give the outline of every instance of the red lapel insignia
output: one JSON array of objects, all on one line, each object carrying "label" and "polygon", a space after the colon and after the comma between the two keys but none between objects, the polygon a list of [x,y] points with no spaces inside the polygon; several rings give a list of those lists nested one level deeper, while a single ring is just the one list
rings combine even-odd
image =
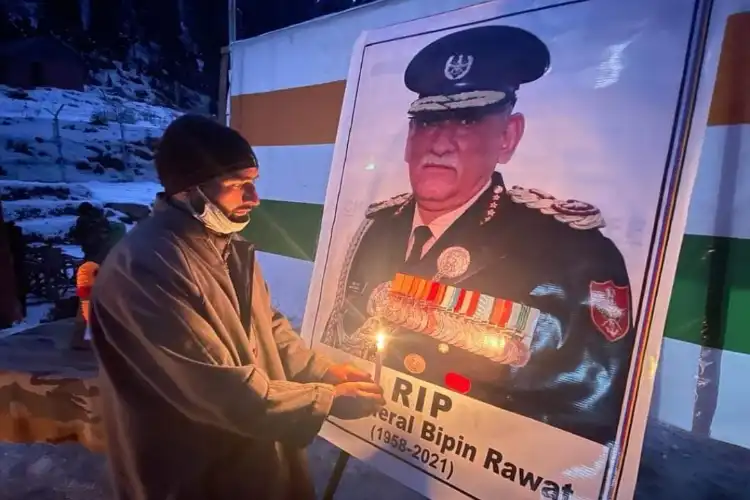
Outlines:
[{"label": "red lapel insignia", "polygon": [[591,281],[589,287],[589,303],[591,319],[596,328],[611,342],[619,340],[625,336],[628,332],[630,321],[630,293],[629,286],[616,286],[612,280],[604,282]]}]

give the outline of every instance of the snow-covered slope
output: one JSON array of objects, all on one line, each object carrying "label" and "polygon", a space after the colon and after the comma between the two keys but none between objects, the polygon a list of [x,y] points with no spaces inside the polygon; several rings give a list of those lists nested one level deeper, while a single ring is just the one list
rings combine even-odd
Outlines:
[{"label": "snow-covered slope", "polygon": [[[155,146],[164,129],[180,112],[175,110],[134,101],[104,87],[90,87],[84,92],[50,89],[24,90],[0,86],[0,196],[5,220],[14,222],[23,229],[25,238],[33,244],[50,243],[62,249],[64,253],[80,259],[81,253],[67,235],[76,222],[78,205],[86,200],[102,208],[111,220],[119,220],[131,228],[134,221],[133,213],[147,210],[159,189],[152,160]],[[0,336],[14,333],[39,323],[50,306],[30,297],[31,306],[24,322],[10,330],[0,331]]]},{"label": "snow-covered slope", "polygon": [[0,175],[3,179],[70,182],[94,179],[115,181],[154,180],[151,164],[154,141],[169,122],[179,115],[177,111],[128,100],[99,87],[91,87],[88,92],[67,91],[56,89],[42,89],[27,91],[0,86]]}]

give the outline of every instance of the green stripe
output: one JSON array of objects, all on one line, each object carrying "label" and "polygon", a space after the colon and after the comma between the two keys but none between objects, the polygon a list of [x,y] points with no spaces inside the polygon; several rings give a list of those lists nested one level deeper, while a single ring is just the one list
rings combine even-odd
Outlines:
[{"label": "green stripe", "polygon": [[273,200],[263,200],[259,206],[253,210],[251,221],[242,233],[244,237],[255,244],[259,250],[266,252],[309,261],[314,261],[321,224],[323,209],[324,205]]},{"label": "green stripe", "polygon": [[724,331],[721,349],[750,355],[750,335],[746,332],[750,324],[750,239],[716,238],[709,236],[685,235],[679,258],[676,276],[668,312],[665,336],[671,338],[701,345],[702,335],[706,330],[704,320],[708,296],[709,274],[712,258],[722,258],[714,249],[725,244],[728,249],[726,266],[727,270],[724,289],[717,292],[723,295],[722,316]]},{"label": "green stripe", "polygon": [[[685,235],[679,259],[676,277],[669,307],[665,332],[666,337],[701,345],[706,307],[711,256],[717,254],[711,250],[723,243],[729,247],[727,267],[726,287],[724,291],[723,312],[724,336],[721,348],[734,352],[750,354],[750,333],[744,332],[750,325],[750,239],[718,239],[719,245],[714,238],[709,236]],[[273,200],[264,200],[258,208],[254,210],[251,222],[242,234],[262,251],[314,262],[324,205]]]}]

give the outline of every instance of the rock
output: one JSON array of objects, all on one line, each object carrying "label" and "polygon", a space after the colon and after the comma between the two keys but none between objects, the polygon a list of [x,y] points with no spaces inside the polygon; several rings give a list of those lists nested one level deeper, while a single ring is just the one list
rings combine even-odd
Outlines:
[{"label": "rock", "polygon": [[150,206],[134,203],[127,203],[113,202],[111,203],[106,203],[104,206],[125,214],[134,221],[138,221],[147,218],[151,212]]},{"label": "rock", "polygon": [[33,443],[38,442],[58,444],[65,442],[78,443],[96,452],[104,451],[105,447],[101,419],[95,410],[99,394],[96,377],[97,365],[93,352],[70,349],[71,339],[75,326],[75,319],[70,319],[42,325],[0,340],[0,407],[9,409],[0,413],[0,441],[19,443]]}]

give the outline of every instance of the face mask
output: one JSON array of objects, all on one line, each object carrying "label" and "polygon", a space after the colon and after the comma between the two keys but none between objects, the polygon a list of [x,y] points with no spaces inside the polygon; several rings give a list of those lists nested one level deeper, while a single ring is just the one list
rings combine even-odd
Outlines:
[{"label": "face mask", "polygon": [[226,235],[239,232],[245,228],[249,222],[249,219],[243,222],[236,222],[231,220],[225,215],[221,209],[211,202],[201,190],[200,188],[196,188],[197,192],[203,200],[203,211],[200,213],[191,205],[193,216],[202,223],[210,230],[216,233]]}]

